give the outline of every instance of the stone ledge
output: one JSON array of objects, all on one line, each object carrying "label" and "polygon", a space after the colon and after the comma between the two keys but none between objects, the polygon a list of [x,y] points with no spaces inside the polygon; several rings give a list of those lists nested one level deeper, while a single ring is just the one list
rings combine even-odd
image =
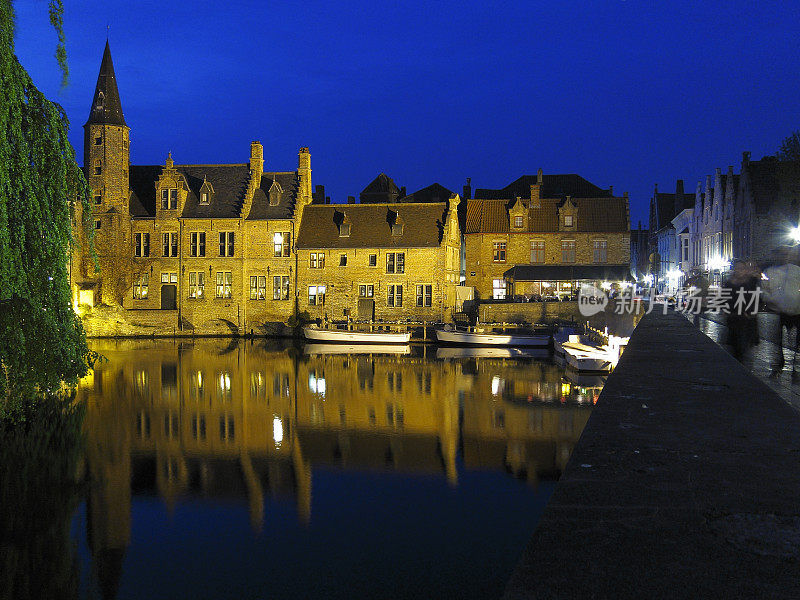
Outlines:
[{"label": "stone ledge", "polygon": [[507,587],[505,598],[800,598],[800,502],[800,415],[683,317],[653,313],[643,318],[618,366],[609,379],[536,531]]}]

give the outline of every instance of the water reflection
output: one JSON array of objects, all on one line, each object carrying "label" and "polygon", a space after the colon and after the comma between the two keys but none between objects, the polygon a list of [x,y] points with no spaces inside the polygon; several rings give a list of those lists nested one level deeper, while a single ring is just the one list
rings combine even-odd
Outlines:
[{"label": "water reflection", "polygon": [[87,461],[91,482],[87,508],[88,537],[97,579],[112,598],[131,535],[131,497],[157,494],[169,510],[195,499],[245,499],[252,530],[261,532],[269,499],[291,498],[299,524],[309,524],[312,519],[313,472],[389,472],[439,477],[456,490],[465,472],[500,471],[536,483],[558,477],[579,437],[604,380],[568,380],[563,370],[548,362],[464,355],[436,356],[436,349],[414,347],[403,353],[339,354],[327,348],[286,349],[263,342],[222,343],[211,339],[192,342],[154,341],[124,341],[96,343],[94,348],[109,359],[81,382],[78,394],[86,400]]}]

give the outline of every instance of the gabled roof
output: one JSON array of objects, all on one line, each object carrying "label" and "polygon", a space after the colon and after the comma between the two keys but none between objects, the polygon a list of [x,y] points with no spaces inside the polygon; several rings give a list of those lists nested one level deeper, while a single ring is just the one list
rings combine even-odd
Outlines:
[{"label": "gabled roof", "polygon": [[[449,202],[449,199],[454,193],[437,182],[430,185],[399,199],[398,202],[406,203],[407,202],[421,202],[425,203],[434,202]],[[458,213],[459,226],[463,232],[466,222],[467,202],[462,198],[457,210]]]},{"label": "gabled roof", "polygon": [[[189,187],[189,193],[181,216],[185,218],[239,218],[249,178],[249,164],[239,165],[175,165],[176,170],[184,176]],[[201,188],[205,179],[211,183],[214,189],[214,194],[209,204],[200,204],[199,200]]]},{"label": "gabled roof", "polygon": [[[309,205],[304,209],[297,239],[297,247],[306,249],[323,248],[391,248],[436,247],[441,244],[447,208],[447,203],[423,203],[409,204],[393,203],[391,204],[351,204]],[[401,216],[402,221],[410,225],[403,228],[403,234],[393,236],[391,226],[397,213]],[[349,237],[340,237],[339,226],[346,215],[351,224]]]},{"label": "gabled roof", "polygon": [[[668,193],[656,192],[657,226],[659,229],[670,224],[680,211],[676,212],[676,193]],[[693,208],[695,203],[696,195],[685,193],[678,197],[680,209]]]},{"label": "gabled roof", "polygon": [[383,203],[396,201],[400,194],[400,190],[393,180],[384,173],[380,173],[373,181],[364,188],[360,194],[360,201],[366,203],[372,202]]},{"label": "gabled roof", "polygon": [[86,124],[101,124],[126,126],[123,114],[108,40],[105,47],[89,117]]},{"label": "gabled roof", "polygon": [[[287,219],[292,218],[298,190],[298,178],[296,172],[280,172],[278,173],[263,173],[261,180],[261,186],[255,192],[251,209],[247,220],[280,219]],[[270,205],[270,190],[275,182],[277,183],[276,189],[280,189],[280,199],[277,205]]]},{"label": "gabled roof", "polygon": [[[599,232],[628,231],[628,218],[625,198],[570,198],[577,206],[577,232]],[[498,200],[479,200],[468,201],[465,233],[504,233],[510,231],[508,211],[514,201]],[[558,210],[565,200],[546,198],[541,201],[541,208],[528,208],[528,227],[525,231],[533,233],[543,233],[558,232]]]},{"label": "gabled roof", "polygon": [[[602,189],[576,174],[543,174],[542,179],[542,187],[540,191],[540,198],[560,198],[567,195],[577,197],[612,197],[611,191]],[[524,175],[501,189],[488,189],[480,188],[476,189],[474,195],[475,199],[513,199],[518,196],[522,198],[530,198],[530,186],[537,183],[537,175]]]}]

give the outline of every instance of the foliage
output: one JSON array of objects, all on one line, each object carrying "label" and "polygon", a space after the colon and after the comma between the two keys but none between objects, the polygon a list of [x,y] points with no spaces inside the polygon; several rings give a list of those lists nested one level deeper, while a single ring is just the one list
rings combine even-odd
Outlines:
[{"label": "foliage", "polygon": [[[71,210],[75,201],[82,204],[87,239],[91,240],[89,189],[67,137],[69,122],[62,108],[49,100],[38,90],[14,54],[14,15],[10,0],[0,0],[0,132],[0,220],[0,373],[0,401],[7,397],[20,369],[35,380],[39,374],[25,365],[48,367],[41,375],[43,386],[52,388],[54,375],[69,382],[86,372],[87,349],[81,323],[72,310],[68,273],[69,255],[72,242]],[[49,3],[51,21],[59,34],[59,47],[56,53],[65,79],[66,71],[61,0],[54,0]]]},{"label": "foliage", "polygon": [[288,327],[301,327],[308,324],[313,320],[310,315],[307,311],[304,311],[291,315],[288,320]]},{"label": "foliage", "polygon": [[800,161],[800,130],[794,132],[783,140],[779,150],[776,155],[778,159],[786,161]]}]

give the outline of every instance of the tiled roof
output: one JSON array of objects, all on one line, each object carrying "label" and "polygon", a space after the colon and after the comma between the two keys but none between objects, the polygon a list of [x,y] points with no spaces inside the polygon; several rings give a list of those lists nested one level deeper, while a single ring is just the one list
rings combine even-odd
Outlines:
[{"label": "tiled roof", "polygon": [[[296,172],[284,172],[280,173],[264,173],[261,180],[261,186],[254,193],[253,204],[247,219],[252,220],[275,219],[287,219],[292,217],[298,190],[298,178]],[[269,192],[271,186],[276,179],[282,190],[279,203],[275,206],[270,205]]]},{"label": "tiled roof", "polygon": [[[577,232],[628,231],[628,218],[625,198],[609,198],[574,198],[570,199],[577,205]],[[510,202],[503,200],[470,200],[468,203],[465,233],[504,233],[510,231],[508,210],[511,206]],[[558,232],[558,207],[565,201],[553,199],[542,199],[540,208],[528,208],[528,232],[539,233]]]},{"label": "tiled roof", "polygon": [[366,203],[383,203],[396,201],[400,194],[400,190],[393,180],[384,173],[380,173],[372,182],[365,187],[360,194],[360,201]]},{"label": "tiled roof", "polygon": [[[567,195],[577,197],[612,197],[611,192],[598,187],[577,174],[544,174],[540,194],[540,198],[560,198]],[[537,175],[524,175],[501,189],[486,189],[480,188],[476,189],[474,195],[475,199],[508,199],[512,200],[517,197],[530,198],[530,186],[537,183]]]},{"label": "tiled roof", "polygon": [[[237,165],[175,165],[176,170],[184,176],[188,184],[190,190],[181,216],[187,218],[238,218],[240,214],[249,178],[249,165],[245,164]],[[213,194],[208,204],[200,204],[199,200],[201,188],[205,179],[213,186]]]},{"label": "tiled roof", "polygon": [[[453,192],[438,183],[434,183],[430,185],[404,197],[399,199],[398,202],[406,203],[407,202],[448,202]],[[467,202],[461,197],[461,202],[458,207],[458,214],[459,226],[463,232],[466,222]]]},{"label": "tiled roof", "polygon": [[[351,204],[309,205],[304,209],[297,239],[297,248],[391,248],[436,247],[441,243],[447,207],[446,203],[393,203],[389,204]],[[391,226],[398,214],[404,224],[402,235],[392,235]],[[340,237],[339,226],[346,217],[350,224],[350,236]]]}]

